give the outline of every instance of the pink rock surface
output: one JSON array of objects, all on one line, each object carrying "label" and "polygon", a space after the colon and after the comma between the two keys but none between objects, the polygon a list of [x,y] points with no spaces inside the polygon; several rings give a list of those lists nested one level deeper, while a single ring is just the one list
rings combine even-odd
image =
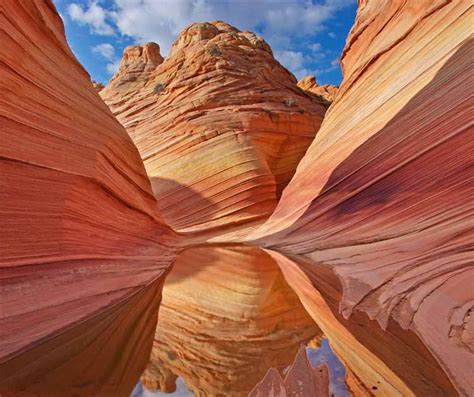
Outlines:
[{"label": "pink rock surface", "polygon": [[[62,21],[50,1],[1,1],[0,26],[0,143],[0,221],[2,229],[0,244],[0,269],[1,291],[0,314],[0,393],[21,391],[45,396],[62,395],[128,395],[136,378],[144,368],[151,345],[150,332],[154,327],[159,299],[160,283],[174,254],[168,246],[175,237],[170,229],[162,224],[151,188],[138,152],[124,129],[115,119],[93,87],[89,76],[78,63],[66,43]],[[111,332],[119,325],[117,308],[133,306],[136,299],[147,300],[149,308],[141,311],[150,322],[136,324],[123,318],[123,333]],[[83,352],[97,356],[98,363],[88,363]],[[122,348],[123,357],[118,361],[114,349]],[[129,374],[120,382],[125,363]],[[64,375],[58,376],[57,370],[61,367]],[[74,392],[62,389],[67,384]]]},{"label": "pink rock surface", "polygon": [[472,239],[472,168],[474,157],[472,118],[474,80],[472,74],[473,44],[469,35],[472,18],[469,2],[459,1],[380,2],[360,1],[356,21],[348,39],[342,60],[344,79],[336,101],[329,110],[321,128],[269,221],[251,237],[253,241],[288,253],[305,254],[313,260],[331,265],[343,284],[343,296],[340,309],[345,317],[362,310],[385,327],[392,318],[403,328],[414,331],[427,346],[462,395],[472,394],[474,358],[471,345],[465,341],[472,339],[471,315],[474,273],[472,252],[468,248]]}]

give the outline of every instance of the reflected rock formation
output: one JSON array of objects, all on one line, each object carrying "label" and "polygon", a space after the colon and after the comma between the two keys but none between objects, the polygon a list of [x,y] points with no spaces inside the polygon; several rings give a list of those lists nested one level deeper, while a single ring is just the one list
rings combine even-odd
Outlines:
[{"label": "reflected rock formation", "polygon": [[248,397],[329,397],[329,370],[326,365],[322,365],[316,368],[313,368],[307,356],[306,348],[301,346],[293,363],[284,377],[274,368],[269,369],[265,377],[250,393]]},{"label": "reflected rock formation", "polygon": [[223,22],[216,21],[211,23],[196,23],[185,29],[173,45],[169,56],[153,70],[137,77],[129,69],[128,59],[130,50],[126,49],[120,70],[100,94],[119,120],[125,127],[140,151],[163,217],[174,229],[182,231],[201,231],[219,228],[228,233],[230,228],[263,220],[271,214],[282,191],[293,175],[299,161],[312,141],[325,113],[325,106],[311,99],[296,86],[297,80],[274,59],[271,49],[264,40],[250,32],[242,32]]},{"label": "reflected rock formation", "polygon": [[[360,0],[356,22],[348,38],[342,61],[344,79],[337,98],[327,113],[321,128],[268,222],[251,236],[251,242],[290,254],[304,254],[315,263],[325,263],[337,277],[343,289],[339,309],[345,318],[364,313],[389,332],[405,330],[419,337],[419,344],[407,346],[420,352],[426,347],[433,357],[428,360],[441,367],[457,392],[469,396],[474,389],[472,371],[474,365],[472,315],[474,274],[472,248],[472,168],[474,157],[474,142],[472,138],[473,44],[469,35],[472,21],[472,6],[466,1],[421,1],[413,2]],[[385,377],[388,395],[421,395],[455,395],[455,391],[443,391],[444,380],[428,373],[429,380],[441,383],[438,391],[420,392],[426,385],[401,368],[404,386]],[[359,368],[356,375],[368,386],[378,381],[379,363],[368,361],[358,364],[359,357],[341,356],[349,366],[372,365],[370,371]],[[318,295],[294,272],[295,282],[288,280],[295,289],[304,289],[310,303]],[[343,342],[336,340],[343,335],[327,333],[335,350]],[[315,319],[320,315],[312,312]]]},{"label": "reflected rock formation", "polygon": [[282,273],[272,257],[259,248],[242,246],[205,246],[187,249],[179,256],[166,280],[159,312],[159,320],[150,362],[143,379],[147,388],[171,391],[175,389],[174,381],[178,375],[196,396],[246,396],[271,367],[284,368],[291,364],[300,345],[305,344],[321,331],[305,310],[297,296],[286,283]]},{"label": "reflected rock formation", "polygon": [[161,222],[154,196],[138,152],[129,136],[97,94],[86,71],[80,66],[66,43],[62,22],[50,0],[0,1],[0,92],[0,260],[1,297],[0,304],[0,394],[55,396],[111,395],[115,396],[128,395],[146,364],[152,341],[151,337],[156,320],[161,284],[174,255],[172,230]]}]

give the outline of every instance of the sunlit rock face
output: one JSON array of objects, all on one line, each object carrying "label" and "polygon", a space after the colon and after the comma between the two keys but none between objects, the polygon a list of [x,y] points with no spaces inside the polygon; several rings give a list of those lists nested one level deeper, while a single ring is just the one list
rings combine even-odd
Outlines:
[{"label": "sunlit rock face", "polygon": [[297,84],[300,88],[308,93],[317,99],[322,100],[325,104],[330,105],[335,99],[338,92],[338,87],[333,85],[320,85],[318,84],[314,75],[308,75],[299,80]]},{"label": "sunlit rock face", "polygon": [[217,22],[193,24],[181,33],[164,62],[144,77],[132,82],[127,78],[128,68],[128,53],[126,49],[121,69],[100,94],[119,120],[125,127],[140,151],[163,217],[174,228],[181,231],[200,231],[260,222],[271,214],[282,191],[293,175],[297,165],[318,130],[326,107],[313,100],[296,86],[296,79],[275,60],[267,43],[253,33],[241,32],[227,23]]},{"label": "sunlit rock face", "polygon": [[149,77],[150,73],[154,71],[163,61],[163,57],[161,56],[159,44],[150,42],[143,45],[137,45],[129,46],[125,48],[118,72],[114,75],[109,84],[122,90],[135,89],[137,85],[146,83]]},{"label": "sunlit rock face", "polygon": [[291,364],[299,347],[319,333],[319,329],[303,307],[295,293],[288,287],[278,266],[268,254],[258,248],[241,246],[217,247],[207,246],[187,250],[179,256],[166,280],[150,364],[144,376],[144,383],[147,388],[174,391],[176,376],[180,376],[196,396],[246,396],[271,367],[284,368]]},{"label": "sunlit rock face", "polygon": [[472,253],[467,250],[473,234],[468,234],[473,222],[470,188],[474,149],[471,120],[473,81],[472,70],[473,45],[469,35],[472,17],[468,2],[456,1],[379,2],[370,0],[360,2],[356,21],[348,39],[342,60],[344,79],[336,100],[328,111],[321,128],[269,221],[251,237],[253,242],[289,253],[306,255],[316,262],[322,262],[330,266],[339,278],[343,288],[340,311],[347,318],[358,312],[365,312],[385,329],[392,323],[417,335],[443,369],[458,392],[466,396],[473,390],[472,317]]},{"label": "sunlit rock face", "polygon": [[[0,47],[0,221],[1,226],[0,257],[1,298],[0,307],[0,394],[23,392],[28,395],[56,396],[89,395],[127,395],[145,365],[152,341],[149,337],[156,321],[160,286],[150,287],[161,282],[173,255],[168,246],[174,238],[170,229],[161,223],[150,184],[138,152],[124,129],[116,120],[96,92],[87,73],[78,63],[66,43],[62,21],[50,1],[1,2]],[[136,300],[144,300],[148,306],[142,306],[140,320],[134,323],[124,318],[118,331],[118,319],[127,305],[137,306]]]}]

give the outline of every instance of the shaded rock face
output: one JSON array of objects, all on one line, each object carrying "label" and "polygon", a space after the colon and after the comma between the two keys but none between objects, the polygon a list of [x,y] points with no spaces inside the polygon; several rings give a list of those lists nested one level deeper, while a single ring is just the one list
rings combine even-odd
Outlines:
[{"label": "shaded rock face", "polygon": [[188,249],[179,256],[166,280],[150,363],[143,379],[145,386],[152,389],[157,388],[170,392],[175,389],[175,380],[178,375],[196,396],[214,396],[221,395],[246,396],[271,366],[279,368],[290,365],[301,343],[306,343],[319,333],[319,329],[304,309],[295,293],[287,285],[279,268],[271,256],[258,248],[241,246],[209,246]]},{"label": "shaded rock face", "polygon": [[[314,137],[326,109],[321,103],[312,100],[298,89],[295,78],[275,60],[267,43],[252,33],[239,31],[226,23],[217,22],[193,24],[181,33],[164,62],[142,79],[124,84],[122,76],[128,76],[128,60],[130,56],[126,50],[121,70],[100,94],[133,139],[143,159],[163,216],[170,225],[179,231],[201,231],[261,221],[271,214],[282,191],[292,176],[299,161]],[[180,186],[185,186],[189,189],[185,192]]]},{"label": "shaded rock face", "polygon": [[[162,224],[148,178],[138,152],[124,129],[116,120],[93,88],[89,76],[78,63],[66,43],[62,21],[50,1],[31,0],[22,2],[1,2],[0,57],[0,214],[1,219],[0,258],[1,298],[0,309],[0,394],[53,395],[128,395],[146,363],[150,349],[164,273],[174,255],[169,246],[174,238],[170,228]],[[138,307],[149,321],[135,323],[136,315],[124,317],[128,309]],[[136,345],[136,351],[127,350],[128,342]],[[123,330],[112,334],[119,323]],[[122,350],[120,360],[114,353]]]},{"label": "shaded rock face", "polygon": [[269,369],[263,380],[249,393],[249,397],[304,397],[308,396],[317,397],[329,397],[329,370],[327,366],[323,365],[313,369],[308,359],[305,346],[301,346],[297,354],[293,363],[284,377],[281,377],[278,371],[273,368]]},{"label": "shaded rock face", "polygon": [[468,396],[474,387],[470,373],[474,362],[471,345],[464,342],[472,338],[472,282],[474,275],[472,256],[468,249],[473,218],[469,181],[474,152],[470,111],[474,83],[471,71],[473,51],[467,2],[421,1],[414,3],[365,1],[360,4],[355,24],[348,39],[342,61],[344,79],[336,100],[328,111],[321,128],[269,221],[252,236],[252,241],[288,253],[306,255],[314,261],[329,265],[341,280],[343,291],[340,310],[346,318],[361,311],[377,321],[386,330],[392,324],[415,333],[439,363],[459,393]]},{"label": "shaded rock face", "polygon": [[328,105],[332,103],[335,99],[338,92],[338,87],[333,85],[319,85],[316,80],[315,76],[311,75],[304,77],[298,81],[297,85],[303,90],[320,99]]}]

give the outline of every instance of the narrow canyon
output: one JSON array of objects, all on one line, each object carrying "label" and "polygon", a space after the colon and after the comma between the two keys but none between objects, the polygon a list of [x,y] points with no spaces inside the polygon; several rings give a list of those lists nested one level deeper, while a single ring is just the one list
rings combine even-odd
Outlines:
[{"label": "narrow canyon", "polygon": [[[357,14],[341,57],[343,80],[339,87],[319,83],[314,75],[299,80],[279,63],[266,40],[222,21],[195,22],[180,33],[165,58],[158,43],[150,42],[126,47],[117,72],[105,86],[93,81],[67,43],[63,22],[51,0],[0,0],[0,397],[130,396],[135,388],[173,393],[181,381],[193,396],[272,397],[418,396],[425,397],[474,396],[474,241],[473,38],[474,8],[469,0],[358,0]],[[325,348],[330,360],[316,360]]]}]

